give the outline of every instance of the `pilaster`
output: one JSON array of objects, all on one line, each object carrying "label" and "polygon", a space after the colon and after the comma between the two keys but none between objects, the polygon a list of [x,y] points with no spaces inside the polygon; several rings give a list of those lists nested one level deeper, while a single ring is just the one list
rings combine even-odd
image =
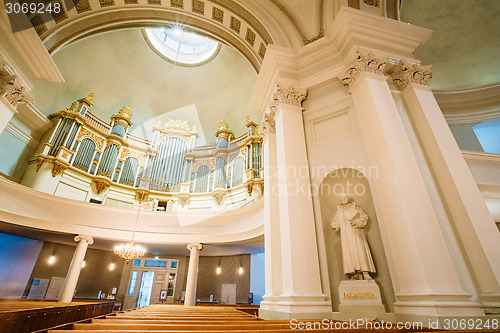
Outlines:
[{"label": "pilaster", "polygon": [[264,210],[265,264],[265,293],[263,300],[260,304],[260,316],[265,317],[265,310],[276,310],[278,301],[282,291],[282,266],[279,211],[279,196],[273,192],[278,190],[277,163],[276,138],[276,127],[274,118],[276,107],[272,106],[263,116],[261,129],[260,130],[263,136],[264,190]]},{"label": "pilaster", "polygon": [[447,207],[451,214],[453,222],[463,245],[471,267],[481,292],[483,306],[491,306],[500,307],[500,234],[472,175],[437,103],[431,89],[427,84],[427,80],[432,76],[431,66],[422,66],[401,61],[394,69],[391,74],[395,84],[401,89],[425,151],[428,156]]},{"label": "pilaster", "polygon": [[396,315],[420,315],[432,317],[446,315],[485,315],[478,304],[470,301],[471,295],[463,290],[442,233],[422,176],[396,105],[382,70],[386,61],[371,54],[358,52],[340,79],[349,86],[370,164],[379,168],[379,176],[373,179],[374,189],[379,199],[380,209],[385,222],[386,237],[394,265],[397,282],[395,309]]},{"label": "pilaster", "polygon": [[277,311],[294,314],[298,313],[321,317],[332,311],[330,303],[322,292],[321,285],[313,209],[304,132],[301,103],[307,97],[307,91],[298,89],[292,86],[283,87],[278,83],[273,96],[273,103],[276,108],[275,118],[278,177],[278,193],[272,193],[279,196],[279,209],[282,273],[283,280],[282,287],[282,293],[277,304]]}]

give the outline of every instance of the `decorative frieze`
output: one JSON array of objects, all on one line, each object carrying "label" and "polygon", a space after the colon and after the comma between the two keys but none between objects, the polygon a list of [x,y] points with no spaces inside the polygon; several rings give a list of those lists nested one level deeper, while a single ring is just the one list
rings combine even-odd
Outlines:
[{"label": "decorative frieze", "polygon": [[383,68],[387,62],[387,60],[382,58],[377,58],[371,53],[367,53],[365,54],[359,51],[357,51],[355,59],[348,65],[346,70],[340,78],[341,82],[345,85],[350,85],[350,87],[354,83],[361,73],[368,72],[378,74],[383,74]]},{"label": "decorative frieze", "polygon": [[279,105],[280,104],[285,104],[295,106],[301,106],[302,102],[306,99],[307,95],[307,90],[296,90],[292,85],[287,88],[283,88],[278,84],[276,87],[273,97],[271,108]]},{"label": "decorative frieze", "polygon": [[133,157],[137,159],[140,163],[140,165],[144,166],[145,164],[145,154],[135,151],[130,150],[126,148],[123,148],[121,153],[120,160],[124,160],[129,157]]},{"label": "decorative frieze", "polygon": [[85,137],[89,137],[94,140],[97,145],[97,149],[98,151],[102,151],[103,146],[105,142],[105,140],[97,135],[90,131],[85,128],[82,128],[79,133],[78,136],[77,140],[80,141]]},{"label": "decorative frieze", "polygon": [[428,85],[428,81],[432,76],[432,65],[425,66],[421,66],[416,64],[408,64],[404,61],[400,61],[398,65],[394,69],[391,74],[394,82],[402,91],[411,83],[423,85]]}]

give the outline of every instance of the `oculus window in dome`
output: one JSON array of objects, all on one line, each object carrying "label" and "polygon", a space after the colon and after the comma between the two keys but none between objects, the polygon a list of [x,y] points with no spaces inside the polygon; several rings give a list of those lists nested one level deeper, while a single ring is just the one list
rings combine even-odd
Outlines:
[{"label": "oculus window in dome", "polygon": [[147,41],[154,51],[164,59],[175,64],[186,66],[199,66],[207,63],[216,57],[220,50],[221,45],[216,41],[208,37],[200,35],[195,32],[186,30],[180,26],[173,26],[175,27],[145,29],[144,34]]}]

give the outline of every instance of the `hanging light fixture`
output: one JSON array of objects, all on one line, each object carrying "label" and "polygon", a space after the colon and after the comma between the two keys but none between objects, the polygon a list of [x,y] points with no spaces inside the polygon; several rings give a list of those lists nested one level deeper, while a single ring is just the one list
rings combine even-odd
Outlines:
[{"label": "hanging light fixture", "polygon": [[142,247],[134,244],[134,239],[138,220],[140,211],[142,206],[142,202],[141,200],[135,223],[132,238],[130,242],[126,244],[117,245],[114,250],[115,254],[123,258],[128,262],[129,260],[138,258],[144,256],[146,250]]}]

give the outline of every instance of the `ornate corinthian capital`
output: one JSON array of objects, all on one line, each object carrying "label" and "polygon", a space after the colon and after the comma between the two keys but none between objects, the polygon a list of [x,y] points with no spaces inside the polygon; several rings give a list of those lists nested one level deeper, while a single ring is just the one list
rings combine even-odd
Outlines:
[{"label": "ornate corinthian capital", "polygon": [[306,99],[307,95],[307,90],[296,90],[292,85],[287,88],[283,88],[278,84],[274,93],[273,98],[273,106],[280,104],[284,104],[296,106],[301,106],[301,103]]},{"label": "ornate corinthian capital", "polygon": [[33,98],[23,86],[19,82],[16,75],[11,75],[4,67],[0,67],[0,96],[4,96],[9,103],[15,108],[20,104],[25,104],[33,101]]},{"label": "ornate corinthian capital", "polygon": [[340,77],[340,79],[344,85],[352,85],[356,80],[362,72],[369,72],[377,74],[383,74],[383,68],[387,62],[387,60],[382,58],[376,58],[372,53],[368,53],[364,54],[357,50],[355,59],[348,65],[344,73]]},{"label": "ornate corinthian capital", "polygon": [[262,124],[259,130],[260,133],[265,136],[270,133],[276,134],[275,120],[274,119],[276,109],[275,105],[270,107],[270,112],[264,114],[262,120]]},{"label": "ornate corinthian capital", "polygon": [[400,61],[391,74],[394,82],[401,90],[404,90],[410,83],[414,83],[422,85],[428,85],[428,81],[432,76],[432,65],[425,66],[421,66],[416,64],[407,64],[406,62]]}]

